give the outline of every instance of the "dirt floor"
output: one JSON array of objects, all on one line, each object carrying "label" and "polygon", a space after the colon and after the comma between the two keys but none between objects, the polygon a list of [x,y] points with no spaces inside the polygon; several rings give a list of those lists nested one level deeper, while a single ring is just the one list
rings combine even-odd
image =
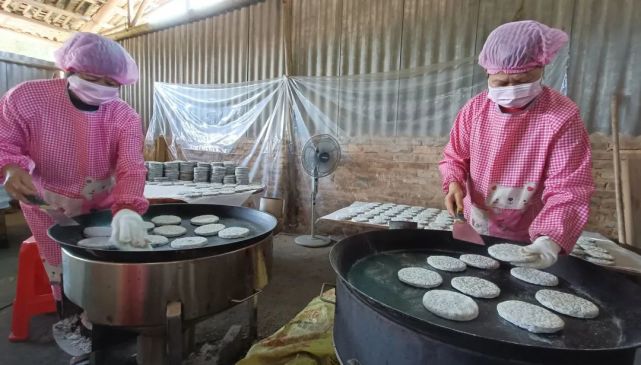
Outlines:
[{"label": "dirt floor", "polygon": [[[294,235],[279,234],[274,241],[273,272],[271,282],[259,297],[258,324],[258,333],[260,338],[268,336],[290,320],[313,298],[318,295],[323,282],[335,282],[335,276],[329,264],[328,257],[330,247],[313,249],[300,247],[294,243]],[[17,253],[20,242],[30,235],[28,228],[19,213],[8,216],[8,232],[11,245],[9,249],[0,249],[0,337],[0,364],[4,365],[45,364],[49,365],[68,364],[70,358],[57,347],[51,335],[51,327],[58,319],[53,315],[44,315],[34,318],[31,325],[30,341],[20,343],[12,343],[5,339],[10,331],[12,309],[11,302],[15,293],[15,277],[17,270]],[[196,337],[202,339],[221,339],[232,324],[240,324],[246,327],[246,314],[250,307],[241,305],[219,315],[213,319],[199,326]]]}]

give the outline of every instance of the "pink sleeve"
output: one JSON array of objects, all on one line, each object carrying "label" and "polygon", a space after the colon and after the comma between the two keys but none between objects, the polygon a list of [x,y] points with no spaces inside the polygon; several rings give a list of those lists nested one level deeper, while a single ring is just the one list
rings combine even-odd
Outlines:
[{"label": "pink sleeve", "polygon": [[[0,170],[7,165],[16,165],[29,172],[34,169],[33,162],[28,155],[28,143],[29,137],[28,118],[23,114],[19,112],[22,108],[18,101],[20,93],[16,92],[17,88],[4,95],[0,101]],[[0,171],[0,183],[4,181],[4,177]]]},{"label": "pink sleeve", "polygon": [[449,189],[449,184],[453,182],[458,182],[465,191],[469,172],[470,160],[469,146],[471,126],[473,115],[471,104],[473,103],[469,102],[459,111],[450,134],[450,139],[444,150],[444,158],[439,163],[439,168],[442,178],[442,189],[446,194]]},{"label": "pink sleeve", "polygon": [[118,152],[115,175],[116,179],[113,195],[115,200],[112,210],[114,214],[122,209],[131,209],[141,214],[145,213],[150,203],[144,197],[144,189],[146,177],[146,169],[144,165],[142,125],[139,116],[131,110],[131,114],[126,123],[123,123],[120,129],[118,141]]},{"label": "pink sleeve", "polygon": [[544,205],[541,211],[532,223],[529,230],[532,241],[540,236],[548,236],[562,247],[564,252],[568,253],[572,250],[588,219],[589,213],[590,198],[594,190],[594,184],[591,171],[591,153],[589,137],[577,110],[575,115],[562,127],[550,148],[548,165],[543,187],[542,199]]}]

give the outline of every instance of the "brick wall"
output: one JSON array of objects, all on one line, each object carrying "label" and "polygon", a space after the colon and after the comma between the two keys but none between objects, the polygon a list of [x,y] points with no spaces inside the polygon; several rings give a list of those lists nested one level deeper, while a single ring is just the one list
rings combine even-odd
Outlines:
[{"label": "brick wall", "polygon": [[[442,150],[447,140],[446,138],[429,139],[391,138],[353,140],[342,146],[343,156],[340,166],[333,175],[320,180],[317,210],[319,216],[348,205],[356,200],[367,201],[386,201],[435,207],[443,207],[440,177],[437,165],[442,156]],[[602,233],[616,239],[616,214],[613,163],[609,136],[594,133],[591,137],[593,152],[593,173],[596,189],[591,206],[591,216],[586,229]],[[297,180],[299,195],[303,198],[297,206],[295,221],[289,228],[293,231],[304,232],[308,230],[310,218],[309,206],[310,178],[298,169]],[[623,138],[621,142],[622,154],[641,154],[641,138]],[[327,233],[340,228],[335,225],[321,224],[318,229]]]},{"label": "brick wall", "polygon": [[[317,206],[317,216],[321,216],[346,206],[355,201],[383,201],[443,208],[443,198],[438,167],[447,138],[360,138],[342,144],[342,160],[336,172],[330,176],[320,179]],[[311,179],[303,170],[298,156],[290,154],[284,143],[280,150],[270,157],[256,153],[251,160],[250,166],[260,161],[268,164],[267,168],[261,169],[256,176],[257,181],[261,179],[265,170],[266,195],[285,199],[285,231],[298,232],[309,232]],[[614,176],[611,145],[611,138],[602,134],[592,134],[591,139],[593,158],[593,174],[597,190],[592,199],[590,219],[585,229],[599,232],[611,238],[617,238]],[[250,152],[256,141],[244,138],[230,154],[223,154],[191,151],[186,158],[214,161],[230,160],[239,161]],[[632,154],[641,155],[641,138],[621,138],[622,157]],[[340,225],[323,223],[318,226],[319,230],[326,234],[354,233],[354,229]],[[291,148],[295,151],[301,148]]]}]

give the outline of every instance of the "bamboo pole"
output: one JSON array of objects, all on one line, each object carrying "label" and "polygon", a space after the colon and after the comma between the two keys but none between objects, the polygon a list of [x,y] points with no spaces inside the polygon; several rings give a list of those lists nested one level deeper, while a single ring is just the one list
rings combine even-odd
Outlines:
[{"label": "bamboo pole", "polygon": [[613,154],[614,169],[615,189],[617,223],[618,243],[627,244],[625,228],[623,201],[622,191],[621,168],[620,150],[619,139],[619,99],[618,95],[614,94],[611,100],[611,122],[612,132]]}]

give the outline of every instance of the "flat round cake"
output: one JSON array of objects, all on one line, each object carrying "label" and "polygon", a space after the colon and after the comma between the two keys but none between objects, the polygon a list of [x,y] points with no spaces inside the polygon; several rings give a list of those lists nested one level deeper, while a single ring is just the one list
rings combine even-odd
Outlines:
[{"label": "flat round cake", "polygon": [[569,293],[565,293],[555,290],[543,289],[536,292],[535,297],[538,302],[544,306],[556,312],[578,318],[588,318],[588,319],[597,317],[599,313],[599,309],[593,302]]},{"label": "flat round cake", "polygon": [[118,248],[117,244],[112,241],[110,241],[109,237],[92,237],[86,238],[78,241],[78,246],[87,248],[98,249],[111,249]]},{"label": "flat round cake", "polygon": [[524,246],[514,245],[516,244],[501,243],[503,244],[496,244],[488,248],[489,255],[496,259],[500,261],[518,263],[532,262],[537,259],[537,255],[526,255],[522,250]]},{"label": "flat round cake", "polygon": [[494,259],[486,256],[474,254],[462,254],[459,259],[468,265],[476,268],[483,269],[498,269],[500,265],[498,261],[494,260]]},{"label": "flat round cake", "polygon": [[462,261],[453,257],[447,256],[434,255],[427,258],[427,263],[431,266],[439,270],[451,272],[460,272],[466,270],[466,264]]},{"label": "flat round cake", "polygon": [[530,268],[516,267],[511,269],[510,273],[513,277],[531,284],[545,286],[554,286],[558,285],[558,279],[555,275],[536,269]]},{"label": "flat round cake", "polygon": [[461,277],[456,277],[451,280],[451,286],[464,294],[477,298],[494,298],[500,296],[500,290],[498,286],[487,280],[480,278],[469,276],[459,276]]},{"label": "flat round cake", "polygon": [[546,309],[539,306],[521,301],[513,300],[509,300],[497,304],[497,311],[500,317],[513,324],[519,327],[534,333],[554,333],[564,329],[564,321],[557,315]]},{"label": "flat round cake", "polygon": [[437,316],[447,319],[457,321],[469,321],[474,319],[478,316],[479,312],[478,306],[474,300],[467,296],[453,291],[436,289],[428,291],[423,297],[422,301],[425,308]]},{"label": "flat round cake", "polygon": [[149,230],[154,228],[155,226],[155,224],[151,222],[145,221],[143,223],[143,229]]},{"label": "flat round cake", "polygon": [[167,237],[160,235],[147,235],[146,234],[145,239],[152,247],[160,247],[165,245],[169,243],[169,239]]},{"label": "flat round cake", "polygon": [[201,236],[214,236],[218,234],[221,230],[225,229],[225,225],[215,223],[217,224],[208,224],[197,227],[194,231],[195,234]]},{"label": "flat round cake", "polygon": [[441,275],[434,271],[423,268],[417,267],[407,267],[399,270],[397,274],[400,281],[409,285],[421,288],[425,288],[430,289],[438,286],[443,282]]},{"label": "flat round cake", "polygon": [[599,251],[595,251],[591,249],[586,249],[585,251],[587,255],[591,257],[600,259],[613,261],[614,257],[608,253],[604,253]]},{"label": "flat round cake", "polygon": [[157,235],[161,235],[167,237],[177,237],[183,235],[187,232],[187,229],[184,227],[176,225],[161,225],[161,226],[154,228],[153,232]]},{"label": "flat round cake", "polygon": [[248,228],[240,227],[228,227],[218,232],[218,236],[221,238],[229,239],[233,239],[240,238],[248,236],[250,232]]},{"label": "flat round cake", "polygon": [[198,216],[191,219],[191,223],[194,225],[200,226],[217,223],[219,221],[219,217],[215,215],[200,215],[202,216]]},{"label": "flat round cake", "polygon": [[196,248],[201,247],[207,244],[207,239],[204,237],[185,237],[176,239],[171,242],[171,247],[175,249],[183,249]]},{"label": "flat round cake", "polygon": [[602,259],[596,258],[589,256],[588,256],[584,258],[589,262],[600,265],[609,266],[613,266],[615,263],[615,261],[611,260]]},{"label": "flat round cake", "polygon": [[111,226],[94,226],[92,227],[88,227],[84,228],[83,233],[84,236],[89,238],[94,237],[111,237],[112,231],[112,230]]},{"label": "flat round cake", "polygon": [[151,219],[151,222],[158,226],[169,225],[176,225],[180,224],[183,220],[179,217],[174,215],[160,215]]}]

